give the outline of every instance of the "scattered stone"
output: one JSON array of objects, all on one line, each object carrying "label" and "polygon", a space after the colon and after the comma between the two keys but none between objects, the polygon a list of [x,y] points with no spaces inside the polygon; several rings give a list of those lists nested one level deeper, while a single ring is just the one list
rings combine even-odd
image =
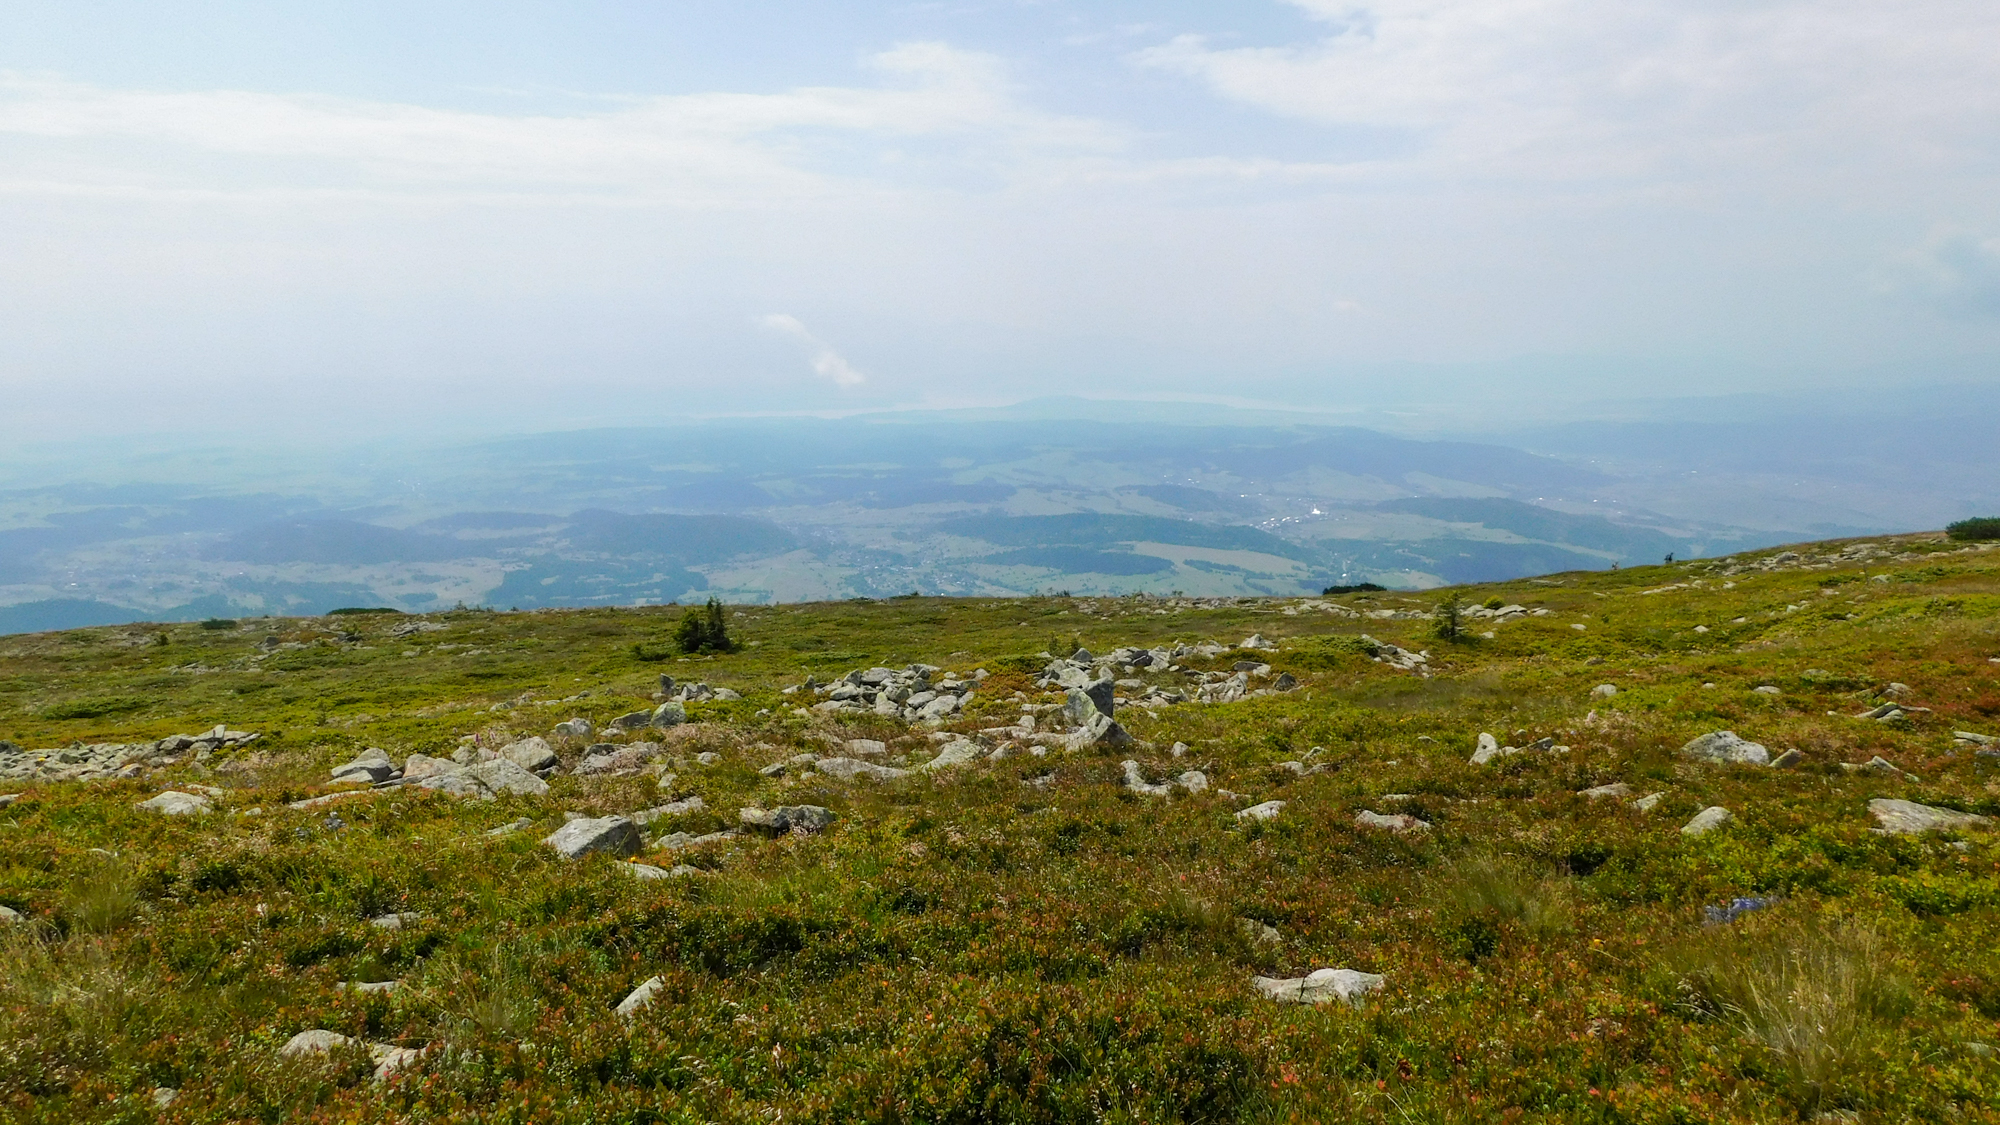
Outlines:
[{"label": "scattered stone", "polygon": [[1591,696],[1595,699],[1606,699],[1616,696],[1619,690],[1616,685],[1606,683],[1599,685],[1592,689]]},{"label": "scattered stone", "polygon": [[368,923],[373,927],[386,930],[400,930],[421,919],[421,915],[414,912],[402,912],[382,915],[371,918]]},{"label": "scattered stone", "polygon": [[1754,693],[1775,696],[1782,695],[1781,689],[1775,686],[1769,685],[1759,685],[1752,689]]},{"label": "scattered stone", "polygon": [[642,983],[630,992],[614,1009],[615,1013],[622,1017],[629,1017],[652,1002],[664,985],[663,977],[654,976]]},{"label": "scattered stone", "polygon": [[1632,789],[1627,783],[1617,782],[1586,789],[1579,791],[1578,795],[1592,800],[1603,799],[1623,799],[1630,796]]},{"label": "scattered stone", "polygon": [[1183,757],[1188,753],[1190,748],[1184,743],[1176,741],[1169,750],[1172,757],[1177,758]]},{"label": "scattered stone", "polygon": [[[500,757],[512,761],[528,771],[538,774],[543,774],[554,769],[559,763],[559,757],[544,738],[530,737],[506,745],[498,752]],[[586,722],[584,733],[588,734],[588,726]]]},{"label": "scattered stone", "polygon": [[695,760],[697,763],[705,766],[715,765],[721,761],[721,755],[713,751],[707,751],[696,755]]},{"label": "scattered stone", "polygon": [[640,711],[625,714],[613,719],[606,729],[609,732],[626,732],[643,729],[651,724],[654,711]]},{"label": "scattered stone", "polygon": [[1494,735],[1488,732],[1480,732],[1477,737],[1475,750],[1470,760],[1472,764],[1483,765],[1506,753],[1517,752],[1512,750],[1503,751]]},{"label": "scattered stone", "polygon": [[1238,927],[1251,942],[1258,944],[1278,944],[1281,940],[1280,932],[1273,926],[1248,918],[1240,918]]},{"label": "scattered stone", "polygon": [[2000,747],[2000,737],[1991,736],[1967,731],[1953,731],[1953,737],[1956,742],[1978,747]]},{"label": "scattered stone", "polygon": [[927,771],[955,768],[969,764],[983,756],[984,751],[978,744],[968,740],[959,740],[946,744],[933,759],[917,767],[918,770]]},{"label": "scattered stone", "polygon": [[1359,827],[1385,829],[1401,834],[1406,833],[1428,831],[1431,825],[1427,822],[1409,814],[1380,814],[1367,810],[1356,813],[1355,824]]},{"label": "scattered stone", "polygon": [[1649,812],[1663,800],[1665,795],[1663,792],[1654,792],[1631,802],[1631,807],[1641,812]]},{"label": "scattered stone", "polygon": [[658,729],[667,729],[686,722],[686,711],[682,703],[675,701],[669,701],[659,705],[650,715],[646,724]]},{"label": "scattered stone", "polygon": [[464,773],[482,786],[487,800],[502,794],[514,794],[528,796],[545,796],[549,790],[548,783],[509,758],[497,758],[465,768]]},{"label": "scattered stone", "polygon": [[18,793],[10,793],[8,794],[0,794],[0,807],[5,807],[14,803],[22,796]]},{"label": "scattered stone", "polygon": [[1385,976],[1346,969],[1319,969],[1302,978],[1279,979],[1260,976],[1254,977],[1252,983],[1264,996],[1279,1002],[1317,1005],[1337,1000],[1358,1008],[1368,994],[1381,988],[1386,982]]},{"label": "scattered stone", "polygon": [[295,1058],[326,1054],[355,1045],[359,1042],[347,1036],[324,1029],[313,1029],[298,1033],[289,1039],[280,1049],[280,1055]]},{"label": "scattered stone", "polygon": [[382,1083],[417,1062],[425,1053],[425,1049],[400,1047],[388,1044],[369,1044],[369,1051],[376,1064],[374,1080]]},{"label": "scattered stone", "polygon": [[1205,791],[1208,787],[1209,783],[1205,774],[1200,771],[1190,770],[1182,773],[1176,777],[1175,782],[1191,793],[1199,793]]},{"label": "scattered stone", "polygon": [[401,774],[385,751],[378,748],[366,749],[352,761],[331,769],[331,780],[336,783],[347,782],[360,782],[371,784],[387,781]]},{"label": "scattered stone", "polygon": [[1775,895],[1766,897],[1747,897],[1735,898],[1725,905],[1719,906],[1703,906],[1704,925],[1711,926],[1726,924],[1732,922],[1742,915],[1766,909],[1779,903],[1783,900]]},{"label": "scattered stone", "polygon": [[1692,739],[1679,750],[1682,757],[1721,763],[1737,763],[1767,765],[1770,761],[1770,754],[1764,746],[1742,739],[1731,730],[1720,730]]},{"label": "scattered stone", "polygon": [[1850,773],[1863,772],[1889,776],[1903,777],[1907,775],[1892,763],[1876,754],[1869,762],[1860,764],[1850,763],[1841,763],[1842,770]]},{"label": "scattered stone", "polygon": [[533,822],[531,818],[523,817],[489,830],[485,834],[490,837],[496,837],[508,835],[524,830],[532,826]]},{"label": "scattered stone", "polygon": [[1869,801],[1868,809],[1878,822],[1878,831],[1887,835],[1914,834],[1937,830],[1956,830],[1988,827],[1992,819],[1985,816],[1929,806],[1906,800],[1878,798]]},{"label": "scattered stone", "polygon": [[594,733],[594,729],[590,721],[582,717],[575,717],[555,725],[552,734],[561,737],[587,737]]},{"label": "scattered stone", "polygon": [[1174,787],[1170,784],[1155,784],[1147,782],[1137,761],[1128,759],[1121,763],[1124,777],[1123,784],[1126,789],[1145,796],[1163,797],[1169,795]]},{"label": "scattered stone", "polygon": [[888,747],[885,743],[878,740],[857,738],[848,740],[843,744],[848,755],[858,757],[877,757],[886,755]]},{"label": "scattered stone", "polygon": [[463,768],[460,764],[449,759],[433,757],[419,753],[413,753],[406,759],[403,769],[402,776],[405,781],[413,783],[424,778],[459,772]]},{"label": "scattered stone", "polygon": [[166,1087],[155,1087],[151,1092],[151,1099],[156,1109],[163,1110],[171,1106],[178,1097],[179,1093],[178,1089]]},{"label": "scattered stone", "polygon": [[1287,803],[1282,800],[1270,800],[1239,811],[1235,815],[1237,820],[1269,820],[1278,816]]},{"label": "scattered stone", "polygon": [[356,981],[342,982],[342,987],[357,992],[367,994],[386,994],[394,992],[399,988],[401,982],[394,980],[375,982],[366,982]]},{"label": "scattered stone", "polygon": [[694,812],[701,811],[706,808],[703,798],[697,795],[663,805],[632,813],[630,819],[642,826],[649,825],[659,819],[683,815]]},{"label": "scattered stone", "polygon": [[891,780],[907,776],[911,771],[850,758],[825,758],[816,762],[815,767],[821,774],[841,780],[853,780],[857,778],[865,778],[871,780]]},{"label": "scattered stone", "polygon": [[1261,634],[1254,634],[1238,645],[1239,648],[1253,650],[1275,650],[1278,646],[1262,637]]},{"label": "scattered stone", "polygon": [[179,816],[205,814],[213,810],[208,798],[195,794],[170,790],[165,791],[146,801],[138,803],[136,807],[156,811],[166,815]]},{"label": "scattered stone", "polygon": [[1080,750],[1098,746],[1123,746],[1132,743],[1132,737],[1113,719],[1101,713],[1095,713],[1075,732],[1068,737],[1066,744],[1069,749]]},{"label": "scattered stone", "polygon": [[1689,836],[1700,836],[1720,827],[1734,819],[1734,815],[1728,809],[1721,806],[1710,806],[1702,810],[1681,829],[1682,834]]},{"label": "scattered stone", "polygon": [[1789,770],[1796,768],[1804,759],[1803,753],[1795,748],[1789,748],[1769,762],[1773,769]]},{"label": "scattered stone", "polygon": [[814,833],[822,831],[831,825],[838,816],[832,810],[816,805],[782,806],[771,810],[744,808],[739,810],[739,820],[745,828],[779,834],[787,832]]},{"label": "scattered stone", "polygon": [[0,925],[9,924],[24,921],[24,916],[13,908],[0,905]]},{"label": "scattered stone", "polygon": [[574,859],[595,852],[624,856],[637,854],[643,845],[637,825],[630,819],[620,815],[598,818],[584,818],[570,821],[542,841],[566,858]]}]

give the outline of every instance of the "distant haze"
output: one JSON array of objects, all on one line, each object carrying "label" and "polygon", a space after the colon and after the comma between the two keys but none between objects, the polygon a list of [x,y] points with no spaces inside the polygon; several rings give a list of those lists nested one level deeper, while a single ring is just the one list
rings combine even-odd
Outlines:
[{"label": "distant haze", "polygon": [[1053,393],[1399,414],[1460,431],[1594,418],[1583,405],[1692,394],[1829,391],[1881,400],[1915,384],[1993,385],[2000,348],[2000,6],[1978,0],[1587,3],[1583,0],[1293,0],[1220,5],[1171,0],[924,5],[359,2],[332,6],[243,2],[11,6],[0,45],[0,374],[12,439],[60,449],[122,433],[262,434],[303,442],[654,425],[698,416],[1002,405]]}]

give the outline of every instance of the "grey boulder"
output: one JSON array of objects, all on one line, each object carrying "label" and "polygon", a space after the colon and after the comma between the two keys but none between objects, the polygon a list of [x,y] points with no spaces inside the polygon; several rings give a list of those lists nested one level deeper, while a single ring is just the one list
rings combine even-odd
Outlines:
[{"label": "grey boulder", "polygon": [[924,771],[933,771],[958,767],[970,764],[985,754],[979,745],[971,741],[961,739],[946,744],[935,757],[917,768]]},{"label": "grey boulder", "polygon": [[205,796],[170,790],[161,793],[146,801],[138,803],[136,807],[159,812],[165,815],[180,816],[202,814],[211,811],[212,806]]},{"label": "grey boulder", "polygon": [[1076,750],[1099,746],[1125,746],[1133,741],[1129,733],[1113,719],[1100,712],[1089,715],[1084,724],[1067,739],[1069,749]]},{"label": "grey boulder", "polygon": [[662,977],[654,976],[642,983],[630,992],[614,1009],[616,1015],[629,1017],[652,1002],[656,995],[665,985]]},{"label": "grey boulder", "polygon": [[1700,836],[1721,827],[1735,818],[1729,809],[1720,806],[1709,806],[1698,813],[1680,830],[1685,836]]},{"label": "grey boulder", "polygon": [[813,764],[821,774],[841,780],[853,780],[857,778],[865,778],[871,780],[891,780],[907,776],[910,771],[851,758],[823,758]]},{"label": "grey boulder", "polygon": [[1879,824],[1878,831],[1886,835],[1916,834],[1936,830],[1956,830],[1988,827],[1992,822],[1990,817],[1930,806],[1905,800],[1878,798],[1870,801],[1867,807]]},{"label": "grey boulder", "polygon": [[1680,749],[1681,756],[1702,761],[1767,765],[1772,757],[1764,746],[1746,740],[1729,730],[1720,730],[1692,739]]},{"label": "grey boulder", "polygon": [[1368,994],[1382,987],[1386,983],[1384,976],[1345,969],[1319,969],[1302,978],[1284,978],[1254,977],[1252,983],[1265,996],[1278,1002],[1317,1005],[1337,1000],[1358,1008]]},{"label": "grey boulder", "polygon": [[783,806],[772,810],[745,808],[739,810],[739,819],[743,827],[779,834],[791,831],[811,833],[825,830],[836,818],[836,814],[824,807],[811,805]]},{"label": "grey boulder", "polygon": [[600,818],[582,818],[568,822],[542,841],[566,858],[576,858],[596,852],[622,856],[636,855],[641,849],[642,843],[638,826],[630,819],[620,815]]},{"label": "grey boulder", "polygon": [[393,779],[400,772],[386,753],[378,748],[368,748],[353,760],[330,770],[333,782],[358,782],[373,784]]},{"label": "grey boulder", "polygon": [[536,774],[555,768],[559,761],[558,757],[546,740],[540,737],[531,737],[508,744],[499,751],[500,757],[513,762],[525,769]]}]

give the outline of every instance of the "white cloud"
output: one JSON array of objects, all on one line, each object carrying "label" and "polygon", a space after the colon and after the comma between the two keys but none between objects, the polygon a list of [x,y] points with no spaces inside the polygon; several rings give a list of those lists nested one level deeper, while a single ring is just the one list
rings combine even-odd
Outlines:
[{"label": "white cloud", "polygon": [[843,389],[851,389],[865,382],[865,376],[851,365],[830,346],[816,336],[797,318],[788,314],[775,313],[762,316],[759,322],[766,328],[792,338],[804,347],[809,362],[814,371]]},{"label": "white cloud", "polygon": [[1143,64],[1193,75],[1223,97],[1301,120],[1400,132],[1407,145],[1378,165],[1458,176],[1508,176],[1540,181],[1643,177],[1650,183],[1774,174],[1791,186],[1846,175],[1880,183],[1888,159],[1902,172],[1985,166],[2000,139],[2000,83],[1993,82],[2000,7],[1984,0],[1915,0],[1890,6],[1871,0],[1390,0],[1289,0],[1326,25],[1328,34],[1312,42],[1270,47],[1218,47],[1198,36],[1182,36],[1138,55]]},{"label": "white cloud", "polygon": [[1923,302],[1946,314],[1957,317],[2000,319],[2000,238],[1983,238],[1960,230],[1939,231],[1919,247],[1891,262],[1886,289]]},{"label": "white cloud", "polygon": [[910,43],[869,60],[885,82],[875,87],[809,87],[776,94],[711,93],[626,99],[614,108],[566,115],[502,115],[319,96],[226,91],[154,92],[116,89],[15,74],[0,74],[0,137],[13,155],[0,186],[16,191],[150,190],[169,193],[211,188],[247,195],[304,189],[400,194],[476,193],[496,198],[574,196],[709,206],[820,199],[863,177],[842,170],[869,167],[897,145],[945,141],[970,154],[986,146],[1015,158],[1113,151],[1123,143],[1122,132],[1097,121],[1036,111],[1016,99],[998,58],[937,43]]}]

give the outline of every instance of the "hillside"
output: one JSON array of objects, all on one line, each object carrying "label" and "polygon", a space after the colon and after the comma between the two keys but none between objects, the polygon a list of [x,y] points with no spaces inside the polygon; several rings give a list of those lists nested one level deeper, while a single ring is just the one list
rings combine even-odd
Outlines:
[{"label": "hillside", "polygon": [[[1916,534],[1433,591],[1314,597],[908,597],[728,609],[735,653],[671,656],[676,607],[379,613],[82,629],[0,639],[0,869],[0,1073],[0,1117],[16,1121],[882,1122],[2000,1120],[2000,624],[2000,551]],[[1117,555],[1129,527],[1079,521],[1066,549]],[[1433,605],[1455,592],[1468,606],[1461,640],[1433,636]],[[961,529],[1005,550],[1031,549],[997,523]]]}]

